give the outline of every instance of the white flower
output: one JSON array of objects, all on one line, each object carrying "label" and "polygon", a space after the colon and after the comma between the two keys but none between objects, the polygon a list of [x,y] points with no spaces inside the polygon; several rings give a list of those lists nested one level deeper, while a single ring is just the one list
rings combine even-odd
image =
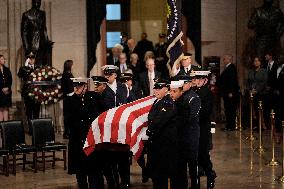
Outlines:
[{"label": "white flower", "polygon": [[52,100],[56,103],[57,101],[57,99]]},{"label": "white flower", "polygon": [[48,100],[52,100],[52,97],[49,97]]},{"label": "white flower", "polygon": [[37,90],[38,92],[38,88],[34,88],[35,93]]},{"label": "white flower", "polygon": [[58,89],[61,89],[61,86],[59,84]]},{"label": "white flower", "polygon": [[44,104],[48,104],[48,101],[45,101]]},{"label": "white flower", "polygon": [[28,96],[32,96],[32,93],[28,93]]},{"label": "white flower", "polygon": [[52,72],[50,71],[49,70],[48,75],[52,75]]},{"label": "white flower", "polygon": [[43,74],[39,73],[38,72],[38,76],[41,76]]},{"label": "white flower", "polygon": [[56,79],[57,78],[52,78],[52,81],[55,81]]},{"label": "white flower", "polygon": [[36,78],[31,79],[34,81],[36,81]]},{"label": "white flower", "polygon": [[51,91],[51,95],[54,95],[56,93],[52,92]]},{"label": "white flower", "polygon": [[44,102],[44,101],[42,101],[41,103],[43,106]]},{"label": "white flower", "polygon": [[38,77],[38,80],[41,81],[42,77]]},{"label": "white flower", "polygon": [[43,96],[46,96],[46,94],[47,93],[43,92]]},{"label": "white flower", "polygon": [[38,99],[38,96],[35,96],[35,99]]},{"label": "white flower", "polygon": [[50,93],[49,92],[46,93],[49,97]]},{"label": "white flower", "polygon": [[56,88],[54,92],[57,93],[60,91],[57,89]]}]

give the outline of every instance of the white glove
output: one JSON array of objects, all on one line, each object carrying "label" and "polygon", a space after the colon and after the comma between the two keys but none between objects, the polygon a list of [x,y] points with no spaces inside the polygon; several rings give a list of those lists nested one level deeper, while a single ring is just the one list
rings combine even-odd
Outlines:
[{"label": "white glove", "polygon": [[27,60],[26,60],[24,65],[26,66],[30,65],[29,64],[30,59],[28,57]]}]

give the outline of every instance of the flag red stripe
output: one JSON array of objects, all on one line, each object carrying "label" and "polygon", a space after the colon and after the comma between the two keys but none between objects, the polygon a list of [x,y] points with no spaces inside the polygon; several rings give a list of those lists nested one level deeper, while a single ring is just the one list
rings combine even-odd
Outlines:
[{"label": "flag red stripe", "polygon": [[138,160],[141,155],[144,145],[143,141],[141,140],[140,139],[139,146],[138,150],[134,155],[135,160]]},{"label": "flag red stripe", "polygon": [[90,128],[88,133],[87,138],[88,147],[84,149],[85,152],[87,156],[93,152],[95,147],[94,144],[95,146],[95,142],[92,128]]},{"label": "flag red stripe", "polygon": [[138,104],[146,101],[154,97],[150,96],[149,97],[143,98],[128,104],[123,105],[117,109],[114,115],[111,126],[111,138],[110,142],[113,143],[117,143],[118,138],[119,124],[123,111],[127,108]]},{"label": "flag red stripe", "polygon": [[148,123],[149,122],[145,122],[139,126],[136,130],[132,137],[131,138],[130,148],[131,148],[136,144],[138,139],[138,135],[140,134],[143,127],[147,127]]},{"label": "flag red stripe", "polygon": [[145,107],[144,107],[130,113],[129,119],[127,120],[126,127],[127,133],[125,142],[127,143],[125,144],[130,144],[131,140],[132,141],[131,137],[132,129],[132,125],[135,119],[140,116],[136,116],[138,115],[136,114],[141,115],[142,115],[150,111],[150,110],[152,106],[153,105],[149,105]]},{"label": "flag red stripe", "polygon": [[[98,121],[98,126],[100,130],[100,138],[103,143],[104,131],[104,123],[106,118],[107,112],[108,111],[104,112],[100,115],[99,114]],[[92,129],[91,127],[90,129]]]}]

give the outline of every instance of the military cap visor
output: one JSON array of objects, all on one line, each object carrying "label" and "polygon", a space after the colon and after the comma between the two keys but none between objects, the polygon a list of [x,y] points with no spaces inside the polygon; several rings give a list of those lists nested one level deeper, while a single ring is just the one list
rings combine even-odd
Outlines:
[{"label": "military cap visor", "polygon": [[198,78],[204,78],[208,77],[211,72],[209,71],[193,71],[193,74],[195,74],[195,77]]},{"label": "military cap visor", "polygon": [[104,78],[106,77],[98,76],[93,76],[91,77],[95,85],[100,85],[108,82],[108,79]]},{"label": "military cap visor", "polygon": [[118,73],[116,72],[120,69],[116,66],[112,65],[106,65],[102,67],[103,72],[104,70],[104,75],[111,75],[113,73]]},{"label": "military cap visor", "polygon": [[184,60],[189,58],[193,55],[190,53],[184,53],[182,57],[182,60]]},{"label": "military cap visor", "polygon": [[88,78],[84,78],[78,77],[80,78],[71,78],[72,82],[73,82],[73,86],[83,86],[81,85],[87,84],[88,80]]},{"label": "military cap visor", "polygon": [[154,89],[162,89],[164,87],[168,87],[170,83],[169,81],[162,79],[158,79],[154,85]]},{"label": "military cap visor", "polygon": [[30,58],[35,58],[36,57],[34,53],[32,52],[30,53],[25,57]]}]

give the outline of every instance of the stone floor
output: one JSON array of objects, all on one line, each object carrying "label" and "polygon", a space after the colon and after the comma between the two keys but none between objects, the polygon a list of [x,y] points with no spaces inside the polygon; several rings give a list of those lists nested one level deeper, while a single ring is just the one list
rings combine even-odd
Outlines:
[{"label": "stone floor", "polygon": [[[253,189],[257,188],[272,189],[277,189],[284,188],[284,184],[274,180],[282,175],[282,166],[272,167],[266,165],[271,159],[271,152],[270,131],[265,131],[264,134],[263,141],[266,151],[261,156],[256,149],[260,140],[258,140],[251,142],[245,138],[249,135],[249,130],[228,132],[219,131],[222,125],[217,125],[216,134],[214,134],[214,148],[211,153],[215,169],[218,175],[216,182],[216,189]],[[17,176],[10,175],[8,178],[0,174],[0,189],[77,189],[75,177],[67,174],[63,169],[63,164],[58,162],[53,170],[49,164],[45,173],[41,171],[35,174],[30,168],[23,172],[19,166],[17,169]],[[151,182],[144,184],[140,183],[141,177],[141,171],[135,161],[131,168],[131,188],[136,189],[148,189],[152,188]],[[278,160],[282,159],[281,154],[282,144],[276,144],[276,159]],[[206,188],[206,181],[204,177],[201,180],[202,189]],[[57,140],[62,140],[62,135],[57,135]]]}]

